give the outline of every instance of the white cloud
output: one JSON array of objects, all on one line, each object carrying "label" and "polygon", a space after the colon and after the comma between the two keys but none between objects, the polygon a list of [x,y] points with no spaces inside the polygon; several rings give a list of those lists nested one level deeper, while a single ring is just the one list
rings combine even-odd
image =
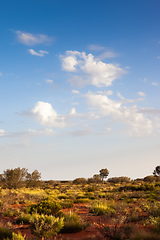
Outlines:
[{"label": "white cloud", "polygon": [[31,111],[31,113],[36,119],[41,124],[45,126],[51,126],[61,128],[66,126],[65,117],[57,114],[57,112],[53,109],[51,104],[47,102],[38,101],[35,106]]},{"label": "white cloud", "polygon": [[2,76],[2,73],[0,71],[0,76]]},{"label": "white cloud", "polygon": [[77,90],[72,90],[72,94],[78,94],[81,93]]},{"label": "white cloud", "polygon": [[29,53],[32,55],[33,55],[37,56],[42,57],[46,54],[49,54],[49,52],[41,50],[40,50],[37,52],[32,49],[28,49]]},{"label": "white cloud", "polygon": [[105,95],[113,95],[113,91],[111,90],[107,91],[97,91],[98,94]]},{"label": "white cloud", "polygon": [[49,135],[54,136],[55,134],[55,132],[50,128],[44,128],[46,129],[41,129],[37,130],[33,129],[28,129],[28,133],[31,135],[36,136],[44,135],[43,136],[45,135],[46,136],[51,136]]},{"label": "white cloud", "polygon": [[76,59],[72,56],[67,56],[69,57],[64,57],[62,61],[62,69],[69,72],[73,72],[76,71],[76,65],[78,65],[78,63]]},{"label": "white cloud", "polygon": [[138,92],[137,95],[144,97],[146,96],[146,94],[142,92]]},{"label": "white cloud", "polygon": [[76,113],[76,109],[74,108],[73,107],[70,111],[70,115],[75,115]]},{"label": "white cloud", "polygon": [[6,134],[5,130],[1,129],[0,130],[0,137],[7,135]]},{"label": "white cloud", "polygon": [[[122,101],[121,101],[123,104],[126,103],[124,104],[131,103],[142,101],[145,100],[143,98],[135,99],[127,99],[121,95],[122,94],[118,92],[117,95]],[[144,95],[142,95],[142,91],[141,93],[140,91],[138,95],[142,96],[146,96]]]},{"label": "white cloud", "polygon": [[125,70],[121,68],[117,65],[109,63],[106,63],[95,59],[93,55],[91,54],[86,55],[86,53],[84,52],[71,51],[67,51],[65,55],[61,56],[60,56],[62,63],[62,69],[68,72],[75,72],[78,74],[73,76],[69,81],[72,85],[76,86],[83,87],[86,85],[93,85],[97,87],[110,86],[114,80],[119,78],[126,73],[126,70]]},{"label": "white cloud", "polygon": [[53,38],[43,34],[33,34],[20,31],[16,31],[17,37],[18,37],[18,41],[23,44],[30,46],[37,45],[35,44],[49,43],[53,41]]},{"label": "white cloud", "polygon": [[152,134],[153,129],[153,125],[151,120],[144,115],[143,113],[139,112],[137,106],[134,106],[136,105],[130,107],[122,106],[122,103],[119,101],[114,101],[110,99],[106,96],[99,94],[95,94],[89,91],[86,95],[87,101],[90,106],[99,112],[99,114],[102,114],[103,116],[110,117],[112,122],[116,123],[120,123],[126,125],[128,130],[129,135],[136,136],[141,136],[145,135]]},{"label": "white cloud", "polygon": [[153,87],[154,86],[158,86],[160,84],[157,82],[152,82]]},{"label": "white cloud", "polygon": [[48,84],[52,84],[53,82],[53,80],[49,79],[45,79],[45,82]]}]

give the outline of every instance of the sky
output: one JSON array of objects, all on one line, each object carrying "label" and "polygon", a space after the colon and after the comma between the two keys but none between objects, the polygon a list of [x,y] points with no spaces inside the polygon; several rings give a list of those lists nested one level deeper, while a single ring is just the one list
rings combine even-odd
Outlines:
[{"label": "sky", "polygon": [[110,172],[108,177],[126,176],[135,179],[151,175],[156,166],[160,164],[160,27],[160,0],[154,0],[75,0],[0,0],[0,7],[0,134],[0,173],[7,169],[19,167],[26,168],[31,172],[37,169],[45,180],[70,180],[80,177],[89,178],[98,173],[100,169],[107,168]]}]

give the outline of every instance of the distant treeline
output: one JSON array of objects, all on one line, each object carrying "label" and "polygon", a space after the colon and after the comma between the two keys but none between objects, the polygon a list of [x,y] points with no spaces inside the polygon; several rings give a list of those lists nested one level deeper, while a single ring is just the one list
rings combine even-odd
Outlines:
[{"label": "distant treeline", "polygon": [[101,183],[106,184],[121,184],[126,183],[143,182],[141,183],[149,182],[151,183],[160,181],[160,166],[157,166],[153,172],[153,175],[150,175],[143,178],[138,178],[134,180],[130,179],[131,178],[124,176],[120,177],[116,177],[108,178],[105,182],[104,179],[108,177],[109,172],[107,168],[99,170],[100,174],[96,174],[91,178],[85,179],[87,178],[80,177],[82,178],[77,178],[73,180],[65,180],[61,181],[51,180],[46,181],[41,179],[41,172],[40,174],[38,170],[35,170],[31,173],[29,173],[27,169],[18,167],[19,168],[5,170],[1,175],[0,173],[0,187],[3,188],[14,189],[18,188],[27,187],[31,187],[50,188],[55,187],[60,184],[94,184],[92,183],[99,184]]}]

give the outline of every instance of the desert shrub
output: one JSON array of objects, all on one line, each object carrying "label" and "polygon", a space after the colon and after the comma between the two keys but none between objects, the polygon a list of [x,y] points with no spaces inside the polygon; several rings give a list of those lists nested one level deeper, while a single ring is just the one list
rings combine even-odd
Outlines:
[{"label": "desert shrub", "polygon": [[90,199],[88,198],[78,198],[74,200],[74,203],[89,203],[90,201]]},{"label": "desert shrub", "polygon": [[75,178],[77,179],[73,180],[73,184],[86,184],[87,182],[88,181],[84,178]]},{"label": "desert shrub", "polygon": [[86,228],[86,224],[82,222],[82,221],[79,215],[75,213],[70,212],[66,214],[64,214],[64,225],[62,229],[61,228],[61,233],[73,233],[81,231]]},{"label": "desert shrub", "polygon": [[29,224],[31,217],[31,215],[30,214],[26,214],[24,213],[20,215],[16,220],[16,224]]},{"label": "desert shrub", "polygon": [[12,233],[12,240],[25,240],[25,236],[22,236],[22,234],[18,232],[18,234],[17,234],[13,232]]},{"label": "desert shrub", "polygon": [[19,211],[20,210],[15,210],[9,209],[7,210],[3,213],[5,217],[9,217],[18,216],[20,214]]},{"label": "desert shrub", "polygon": [[68,208],[72,208],[73,206],[74,201],[72,200],[66,200],[68,201],[64,200],[66,201],[61,201],[60,203],[63,209]]},{"label": "desert shrub", "polygon": [[107,181],[111,183],[121,183],[126,182],[126,183],[130,182],[130,178],[126,177],[111,177],[113,178],[109,178]]},{"label": "desert shrub", "polygon": [[155,182],[156,181],[156,177],[152,175],[148,176],[147,175],[144,179],[143,178],[144,182]]},{"label": "desert shrub", "polygon": [[62,199],[67,199],[69,197],[65,194],[62,194],[57,197],[61,200]]},{"label": "desert shrub", "polygon": [[156,217],[160,216],[160,203],[158,202],[154,203],[153,203],[150,205],[149,214],[150,215],[154,217]]},{"label": "desert shrub", "polygon": [[107,214],[112,215],[115,211],[115,209],[110,205],[106,203],[108,202],[102,201],[95,201],[91,204],[90,209],[90,213],[93,213],[95,215],[102,215]]},{"label": "desert shrub", "polygon": [[62,228],[64,224],[63,222],[63,218],[55,218],[54,216],[40,215],[37,214],[37,215],[32,216],[31,220],[30,221],[31,226],[30,224],[31,233],[37,237],[40,238],[40,237],[44,238],[44,237],[48,238],[53,236],[57,234]]},{"label": "desert shrub", "polygon": [[133,226],[132,226],[125,222],[127,220],[123,217],[119,217],[116,219],[112,219],[112,221],[110,225],[102,224],[98,225],[98,229],[101,233],[103,235],[104,239],[108,239],[108,238],[112,240],[122,240],[129,239],[130,236],[133,230]]},{"label": "desert shrub", "polygon": [[34,204],[29,206],[28,209],[28,213],[31,213],[29,214],[35,213],[47,215],[52,215],[57,216],[57,215],[62,208],[60,204],[61,203],[59,203],[55,201],[46,200],[42,200],[39,204]]},{"label": "desert shrub", "polygon": [[87,198],[92,199],[92,200],[96,198],[94,193],[93,192],[89,192],[85,194],[85,198]]},{"label": "desert shrub", "polygon": [[6,227],[1,224],[0,225],[0,239],[8,239],[6,238],[11,239],[12,237],[12,230]]}]

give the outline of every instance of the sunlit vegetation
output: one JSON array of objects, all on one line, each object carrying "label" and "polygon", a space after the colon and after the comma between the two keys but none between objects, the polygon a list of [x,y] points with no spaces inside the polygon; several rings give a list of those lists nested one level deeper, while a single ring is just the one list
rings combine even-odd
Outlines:
[{"label": "sunlit vegetation", "polygon": [[[73,181],[43,181],[38,177],[34,180],[34,184],[28,183],[28,179],[21,179],[18,186],[15,179],[13,187],[9,182],[10,177],[5,183],[4,176],[1,175],[0,202],[0,213],[1,217],[0,234],[0,239],[17,239],[21,240],[26,239],[45,238],[56,239],[56,235],[61,237],[58,239],[66,239],[64,234],[71,234],[71,239],[74,239],[74,234],[81,231],[85,232],[89,228],[95,228],[100,235],[102,239],[151,240],[160,240],[160,183],[159,168],[155,168],[154,174],[141,179],[132,180],[127,177],[116,177],[105,180],[104,179],[108,172],[104,172],[105,176],[101,177],[96,174],[92,178],[86,179],[82,178],[78,178]],[[30,237],[21,232],[22,226],[30,230]],[[13,177],[15,172],[13,170],[10,172]],[[96,234],[91,238],[96,239]],[[18,173],[22,170],[18,167]],[[19,232],[14,230],[18,228]],[[23,168],[23,173],[26,172]],[[6,172],[9,174],[9,170]],[[40,176],[37,171],[38,176]]]}]

